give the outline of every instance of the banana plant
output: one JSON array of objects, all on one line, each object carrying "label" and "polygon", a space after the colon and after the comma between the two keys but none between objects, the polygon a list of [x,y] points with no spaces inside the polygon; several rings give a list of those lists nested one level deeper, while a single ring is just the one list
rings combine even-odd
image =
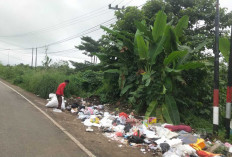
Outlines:
[{"label": "banana plant", "polygon": [[[204,66],[204,63],[199,61],[190,61],[190,55],[206,45],[202,44],[195,50],[191,50],[188,46],[182,44],[179,39],[184,35],[184,31],[188,26],[189,16],[183,16],[179,21],[176,26],[173,26],[169,23],[167,23],[167,16],[163,11],[159,11],[156,16],[156,19],[153,26],[148,26],[144,21],[135,23],[137,30],[134,36],[134,41],[131,40],[131,36],[124,32],[113,30],[103,27],[102,28],[114,37],[114,41],[115,45],[119,45],[119,50],[124,47],[128,48],[122,53],[117,53],[113,54],[120,60],[114,65],[120,65],[119,67],[115,66],[117,69],[108,70],[108,72],[117,72],[120,74],[119,79],[119,83],[121,91],[121,96],[128,94],[130,95],[129,102],[133,104],[141,103],[145,102],[147,109],[145,117],[154,116],[160,117],[169,123],[178,124],[180,123],[180,117],[174,94],[176,81],[184,82],[184,80],[181,76],[182,71],[199,68]],[[136,78],[132,81],[128,81],[132,78]],[[138,72],[134,72],[136,68]],[[103,54],[107,56],[109,54]],[[100,58],[103,56],[97,56]]]},{"label": "banana plant", "polygon": [[[179,50],[178,46],[181,44],[179,39],[183,34],[183,30],[188,27],[188,23],[189,17],[185,16],[181,18],[176,26],[174,27],[168,24],[167,23],[167,18],[166,14],[161,10],[157,15],[152,30],[146,29],[145,22],[137,23],[137,31],[135,37],[135,43],[137,44],[135,47],[135,52],[138,56],[142,63],[146,60],[144,69],[149,69],[142,79],[146,81],[145,85],[147,86],[151,83],[152,74],[155,73],[156,66],[158,66],[162,63],[161,70],[162,76],[161,78],[163,82],[162,86],[163,86],[163,102],[158,102],[157,100],[153,100],[149,105],[147,111],[145,115],[146,118],[150,116],[158,116],[155,110],[159,110],[159,112],[166,121],[170,123],[176,124],[180,124],[180,118],[178,109],[173,93],[175,81],[185,81],[181,77],[181,72],[185,70],[189,70],[199,68],[204,66],[204,63],[196,61],[187,62],[186,55],[190,53],[186,50]],[[160,113],[160,108],[162,109],[161,112],[163,113]]]}]

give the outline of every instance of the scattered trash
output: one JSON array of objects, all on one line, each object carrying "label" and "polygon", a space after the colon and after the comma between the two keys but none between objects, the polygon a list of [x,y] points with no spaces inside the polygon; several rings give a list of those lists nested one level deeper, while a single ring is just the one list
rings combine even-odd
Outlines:
[{"label": "scattered trash", "polygon": [[[87,125],[86,132],[92,132],[95,130],[90,127],[98,127],[104,135],[110,139],[107,141],[116,141],[119,143],[118,147],[123,147],[123,145],[128,145],[135,148],[139,148],[142,154],[151,153],[155,156],[172,157],[183,157],[187,156],[198,157],[204,157],[219,156],[221,155],[216,153],[216,149],[222,147],[226,148],[228,153],[232,153],[232,146],[229,142],[224,144],[219,141],[213,142],[208,139],[206,132],[196,134],[192,133],[192,129],[190,126],[184,125],[160,124],[156,117],[150,117],[146,119],[136,119],[133,112],[129,114],[122,112],[118,114],[115,112],[107,112],[107,105],[90,105],[90,103],[85,101],[81,98],[75,98],[78,100],[71,103],[68,100],[68,106],[65,108],[72,113],[77,115],[77,119],[80,119],[86,127]],[[49,107],[56,107],[58,104],[57,100],[56,95],[51,93],[49,96],[50,100],[46,106]],[[53,112],[61,112],[63,111],[54,108]]]},{"label": "scattered trash", "polygon": [[53,109],[53,112],[61,113],[63,112],[59,109],[55,109],[57,108]]},{"label": "scattered trash", "polygon": [[121,148],[123,146],[124,145],[119,145],[117,146]]},{"label": "scattered trash", "polygon": [[90,127],[89,127],[85,130],[88,132],[93,132],[93,129]]}]

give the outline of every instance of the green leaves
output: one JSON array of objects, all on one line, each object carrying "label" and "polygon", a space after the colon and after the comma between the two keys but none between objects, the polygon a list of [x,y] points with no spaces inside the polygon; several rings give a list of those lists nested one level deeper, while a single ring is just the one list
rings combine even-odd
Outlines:
[{"label": "green leaves", "polygon": [[167,53],[171,53],[172,51],[176,51],[178,50],[177,45],[177,39],[176,34],[173,28],[169,25],[167,25],[164,32],[164,35],[166,38],[164,46],[164,48]]},{"label": "green leaves", "polygon": [[168,55],[168,57],[164,59],[164,65],[167,65],[179,58],[180,58],[186,55],[187,53],[187,51],[176,51],[172,52],[172,53]]},{"label": "green leaves", "polygon": [[106,73],[120,73],[118,69],[109,69],[104,72]]},{"label": "green leaves", "polygon": [[202,62],[192,61],[193,62],[188,62],[182,65],[179,65],[177,69],[180,70],[187,70],[199,68],[203,67],[206,65]]},{"label": "green leaves", "polygon": [[147,72],[147,73],[143,75],[142,80],[144,83],[145,81],[145,85],[146,87],[149,86],[149,85],[151,81],[151,73]]},{"label": "green leaves", "polygon": [[163,104],[162,107],[162,114],[167,123],[172,124],[173,123],[169,113],[168,108],[166,104]]},{"label": "green leaves", "polygon": [[148,117],[152,116],[156,116],[152,114],[156,113],[155,112],[155,110],[157,106],[157,101],[155,100],[156,101],[152,101],[149,105],[145,114],[145,119],[148,119]]},{"label": "green leaves", "polygon": [[159,54],[163,51],[163,48],[166,38],[164,35],[162,38],[155,47],[153,50],[152,47],[150,51],[149,51],[151,58],[151,63],[154,64],[156,63],[156,59]]},{"label": "green leaves", "polygon": [[121,90],[120,96],[124,95],[129,89],[133,87],[133,84],[129,84],[131,85],[128,85]]},{"label": "green leaves", "polygon": [[166,112],[165,116],[166,116],[165,118],[172,121],[174,125],[176,125],[180,124],[180,119],[179,112],[177,107],[176,102],[173,96],[169,95],[165,95],[165,104],[167,105],[166,107],[168,111],[168,115]]},{"label": "green leaves", "polygon": [[229,62],[230,47],[230,43],[229,39],[228,39],[224,37],[225,38],[220,38],[219,43],[219,48],[224,57],[227,62]]},{"label": "green leaves", "polygon": [[167,18],[166,14],[162,11],[159,11],[156,16],[156,21],[155,19],[154,26],[152,32],[153,39],[155,43],[158,41],[163,34],[167,23]]},{"label": "green leaves", "polygon": [[177,26],[176,24],[175,31],[176,35],[178,38],[182,36],[183,34],[183,30],[184,30],[188,28],[189,17],[185,15],[186,16],[184,16],[179,20]]},{"label": "green leaves", "polygon": [[136,38],[138,50],[138,53],[141,60],[147,59],[148,57],[148,51],[149,45],[145,43],[143,36],[141,34],[137,34]]}]

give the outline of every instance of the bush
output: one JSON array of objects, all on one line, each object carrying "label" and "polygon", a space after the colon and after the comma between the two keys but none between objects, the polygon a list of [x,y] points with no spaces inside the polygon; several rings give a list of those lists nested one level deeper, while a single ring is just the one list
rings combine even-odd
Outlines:
[{"label": "bush", "polygon": [[5,79],[37,95],[43,98],[48,98],[49,93],[53,93],[56,92],[57,86],[66,79],[70,79],[70,83],[65,89],[65,96],[68,97],[74,95],[82,97],[88,97],[94,95],[98,89],[102,86],[103,74],[102,72],[89,70],[82,72],[67,74],[67,70],[63,70],[59,68],[50,68],[46,70],[40,67],[36,70],[24,65],[10,66],[6,66],[0,65],[0,76]]}]

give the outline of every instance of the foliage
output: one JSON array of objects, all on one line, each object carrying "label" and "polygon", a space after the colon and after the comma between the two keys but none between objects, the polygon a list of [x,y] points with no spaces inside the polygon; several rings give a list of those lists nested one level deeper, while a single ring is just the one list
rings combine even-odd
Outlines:
[{"label": "foliage", "polygon": [[44,60],[43,62],[42,60],[42,64],[45,68],[46,69],[49,67],[52,61],[52,59],[48,57],[48,55],[46,53]]},{"label": "foliage", "polygon": [[231,44],[230,46],[230,40],[226,37],[222,37],[221,39],[220,37],[219,43],[219,47],[220,51],[225,59],[227,63],[229,63],[229,59],[230,49]]},{"label": "foliage", "polygon": [[[119,74],[119,87],[121,90],[121,96],[125,95],[129,96],[128,100],[131,104],[139,106],[138,110],[146,108],[145,106],[149,106],[146,113],[146,117],[153,116],[161,117],[161,120],[165,119],[175,124],[179,124],[180,120],[178,108],[176,104],[174,91],[176,86],[176,81],[184,81],[181,75],[181,71],[194,69],[205,66],[203,62],[188,62],[189,57],[186,56],[191,54],[191,48],[186,49],[185,45],[185,50],[181,50],[183,46],[180,45],[181,43],[179,39],[183,34],[183,30],[188,22],[188,17],[185,16],[181,18],[176,26],[167,25],[167,16],[162,10],[156,14],[156,19],[152,27],[146,25],[144,21],[136,23],[137,30],[133,41],[132,42],[129,33],[122,32],[115,30],[111,30],[105,27],[101,27],[116,39],[110,42],[114,43],[119,50],[121,49],[120,54],[116,49],[112,54],[106,53],[99,56],[103,64],[107,65],[108,62],[106,60],[107,56],[113,56],[117,57],[116,62],[108,65],[116,69],[107,70],[106,72],[117,73]],[[163,109],[159,115],[155,114],[155,110],[160,110],[162,107]],[[134,62],[128,63],[129,60]]]},{"label": "foliage", "polygon": [[[96,41],[91,38],[92,37],[84,36],[86,37],[82,37],[81,40],[82,40],[81,45],[77,46],[74,46],[78,49],[84,51],[83,54],[87,55],[91,57],[91,64],[92,62],[95,63],[97,62],[94,54],[99,52],[100,50],[100,41]],[[92,61],[92,57],[94,57],[94,61]]]},{"label": "foliage", "polygon": [[49,93],[54,93],[58,85],[65,80],[68,79],[70,80],[70,83],[65,90],[65,96],[68,97],[72,95],[75,95],[83,97],[90,96],[92,95],[101,87],[102,83],[103,76],[102,72],[95,72],[90,70],[83,72],[68,74],[64,71],[62,66],[55,67],[58,63],[52,66],[48,69],[43,69],[39,68],[36,70],[30,68],[29,65],[25,65],[21,64],[16,66],[6,66],[0,65],[0,77],[4,79],[8,80],[17,85],[31,92],[44,98],[48,98]]}]

